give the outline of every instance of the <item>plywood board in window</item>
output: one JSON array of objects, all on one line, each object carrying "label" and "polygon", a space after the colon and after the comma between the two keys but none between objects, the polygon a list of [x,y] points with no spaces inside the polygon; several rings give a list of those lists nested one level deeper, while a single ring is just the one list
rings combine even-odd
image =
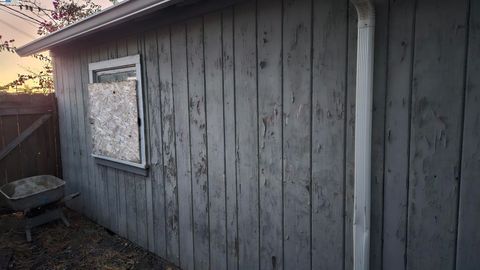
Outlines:
[{"label": "plywood board in window", "polygon": [[102,156],[119,160],[140,163],[140,144],[139,133],[136,83],[135,79],[127,81],[106,83],[93,83],[88,85],[89,101],[89,123],[91,128],[92,140],[92,153],[98,156]]}]

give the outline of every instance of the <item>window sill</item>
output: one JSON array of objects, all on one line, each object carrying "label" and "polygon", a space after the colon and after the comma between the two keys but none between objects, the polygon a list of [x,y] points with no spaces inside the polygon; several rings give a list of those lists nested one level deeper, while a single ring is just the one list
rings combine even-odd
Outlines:
[{"label": "window sill", "polygon": [[93,157],[95,161],[95,163],[102,166],[114,168],[120,170],[126,171],[131,173],[143,176],[148,176],[148,167],[144,168],[130,165],[104,159],[97,157]]}]

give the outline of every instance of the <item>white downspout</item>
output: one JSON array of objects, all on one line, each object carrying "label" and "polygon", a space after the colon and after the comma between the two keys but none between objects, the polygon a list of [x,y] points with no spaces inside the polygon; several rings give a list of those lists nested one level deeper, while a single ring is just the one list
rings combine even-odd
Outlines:
[{"label": "white downspout", "polygon": [[354,263],[354,270],[369,270],[370,232],[370,215],[371,193],[371,149],[372,115],[373,77],[374,43],[375,19],[374,7],[370,0],[351,0],[357,11],[358,17],[357,69],[356,76],[356,103],[355,126],[355,156],[354,179],[354,206],[353,229]]}]

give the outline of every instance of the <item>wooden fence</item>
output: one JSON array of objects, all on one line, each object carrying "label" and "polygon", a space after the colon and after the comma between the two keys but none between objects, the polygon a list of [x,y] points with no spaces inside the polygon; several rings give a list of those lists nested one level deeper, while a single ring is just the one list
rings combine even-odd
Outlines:
[{"label": "wooden fence", "polygon": [[58,121],[55,95],[30,94],[0,94],[0,185],[22,178],[42,174],[49,174],[59,176],[62,174],[59,148]]}]

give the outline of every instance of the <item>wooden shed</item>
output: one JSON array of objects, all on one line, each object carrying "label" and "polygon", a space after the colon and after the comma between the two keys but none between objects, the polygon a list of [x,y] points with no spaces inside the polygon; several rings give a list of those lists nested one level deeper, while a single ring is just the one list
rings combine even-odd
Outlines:
[{"label": "wooden shed", "polygon": [[[480,269],[480,30],[480,0],[376,0],[370,5],[365,0],[302,0],[196,0],[129,0],[18,49],[23,56],[49,49],[53,55],[59,114],[63,174],[70,190],[80,191],[82,195],[71,207],[111,230],[185,269],[355,269],[422,269]],[[357,26],[365,21],[357,19],[357,9],[366,7],[375,9],[374,47]],[[374,89],[371,99],[358,89]],[[373,57],[372,66],[357,67],[357,63],[367,63]],[[354,234],[354,226],[360,226],[365,234]],[[356,175],[369,182],[359,187]],[[361,113],[372,116],[371,121],[360,117]]]}]

